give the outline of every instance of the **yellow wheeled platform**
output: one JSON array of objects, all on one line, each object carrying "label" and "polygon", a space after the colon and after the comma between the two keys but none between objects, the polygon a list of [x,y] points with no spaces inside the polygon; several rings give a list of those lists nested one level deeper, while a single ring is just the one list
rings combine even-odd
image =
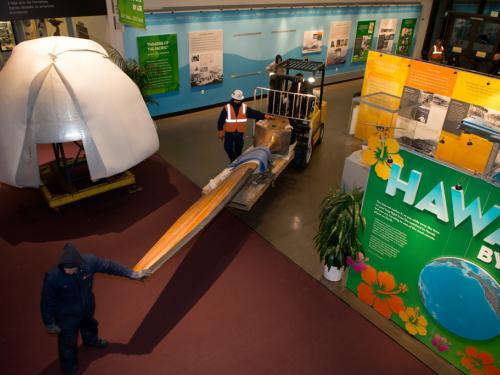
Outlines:
[{"label": "yellow wheeled platform", "polygon": [[[81,177],[76,181],[69,181],[61,174],[56,161],[53,161],[40,166],[40,177],[43,184],[40,189],[45,199],[51,208],[58,211],[61,206],[122,187],[131,186],[136,184],[135,176],[129,170],[117,175],[92,182],[88,176]],[[86,165],[86,158],[79,158],[77,164]],[[67,165],[72,165],[75,159],[66,159]]]}]

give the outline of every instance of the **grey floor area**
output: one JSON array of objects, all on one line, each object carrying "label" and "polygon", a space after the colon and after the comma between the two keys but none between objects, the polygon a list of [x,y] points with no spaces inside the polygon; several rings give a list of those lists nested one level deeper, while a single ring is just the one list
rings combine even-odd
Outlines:
[{"label": "grey floor area", "polygon": [[[314,247],[313,239],[318,227],[318,216],[320,203],[329,190],[339,186],[345,158],[352,152],[360,148],[361,142],[347,134],[352,97],[354,93],[361,90],[362,79],[325,86],[324,98],[328,101],[328,113],[323,143],[314,149],[309,166],[303,170],[297,170],[290,164],[276,180],[274,187],[268,189],[251,210],[247,212],[231,209],[234,213],[282,252],[315,278],[319,278],[323,270]],[[221,108],[212,109],[156,120],[160,141],[160,155],[200,187],[203,186],[226,166],[228,161],[221,142],[216,135],[216,124]],[[251,135],[247,135],[245,139],[246,147],[252,143]]]}]

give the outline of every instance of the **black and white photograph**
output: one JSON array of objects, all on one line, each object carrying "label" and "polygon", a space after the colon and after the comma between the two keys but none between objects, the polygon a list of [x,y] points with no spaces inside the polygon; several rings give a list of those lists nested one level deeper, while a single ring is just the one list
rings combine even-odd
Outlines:
[{"label": "black and white photograph", "polygon": [[450,98],[445,96],[422,90],[411,87],[405,86],[401,100],[401,107],[395,129],[394,136],[399,142],[429,155],[433,155],[437,146],[449,106]]},{"label": "black and white photograph", "polygon": [[214,84],[223,82],[223,34],[222,30],[210,30],[206,31],[189,32],[189,56],[190,78],[190,83],[191,87],[201,86],[209,84]]}]

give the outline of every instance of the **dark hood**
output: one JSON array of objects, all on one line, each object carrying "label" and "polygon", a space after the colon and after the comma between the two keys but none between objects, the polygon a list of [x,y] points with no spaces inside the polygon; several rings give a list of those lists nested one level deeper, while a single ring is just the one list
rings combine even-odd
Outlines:
[{"label": "dark hood", "polygon": [[68,243],[64,245],[63,253],[60,258],[59,262],[59,266],[66,268],[79,267],[83,261],[81,256],[76,247],[72,243]]}]

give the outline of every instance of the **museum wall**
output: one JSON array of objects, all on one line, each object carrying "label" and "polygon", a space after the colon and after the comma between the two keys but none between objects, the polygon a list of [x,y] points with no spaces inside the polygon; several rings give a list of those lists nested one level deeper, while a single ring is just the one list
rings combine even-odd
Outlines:
[{"label": "museum wall", "polygon": [[[180,2],[175,0],[144,0],[145,9],[156,11],[165,8],[179,8],[221,6],[238,6],[247,7],[251,5],[261,6],[265,6],[270,4],[283,6],[296,4],[312,6],[313,5],[354,5],[357,3],[364,4],[375,3],[380,4],[385,2],[378,0],[352,0],[348,1],[336,0],[304,0],[300,1],[282,0],[261,0],[245,1],[223,0],[214,0],[184,1]],[[422,8],[419,28],[417,32],[415,43],[414,54],[412,57],[419,58],[424,41],[432,6],[433,0],[422,0],[418,1],[393,1],[388,3],[401,5],[410,4],[420,4]]]},{"label": "museum wall", "polygon": [[[266,65],[270,63],[278,53],[287,58],[303,58],[304,32],[312,30],[323,30],[324,41],[320,52],[307,54],[310,60],[319,61],[326,61],[327,53],[327,44],[332,22],[339,21],[351,21],[352,25],[348,37],[348,48],[345,64],[328,65],[325,76],[332,77],[355,73],[362,77],[365,66],[364,61],[354,61],[352,50],[357,34],[358,21],[374,20],[375,24],[372,47],[377,46],[379,29],[382,20],[391,19],[396,20],[394,43],[390,52],[395,52],[398,37],[400,33],[403,19],[416,19],[416,29],[410,53],[416,49],[416,38],[422,26],[420,21],[422,7],[418,5],[401,5],[379,6],[353,6],[310,8],[284,8],[245,10],[164,12],[146,14],[146,30],[126,26],[124,34],[124,47],[126,57],[140,60],[137,37],[177,34],[178,73],[179,89],[153,96],[158,104],[149,106],[152,115],[157,116],[211,105],[227,101],[231,92],[235,89],[242,89],[247,97],[252,96],[255,86],[268,87],[268,75],[265,70]],[[223,70],[224,76],[222,82],[204,86],[191,87],[189,65],[189,33],[203,30],[223,30]]]}]

